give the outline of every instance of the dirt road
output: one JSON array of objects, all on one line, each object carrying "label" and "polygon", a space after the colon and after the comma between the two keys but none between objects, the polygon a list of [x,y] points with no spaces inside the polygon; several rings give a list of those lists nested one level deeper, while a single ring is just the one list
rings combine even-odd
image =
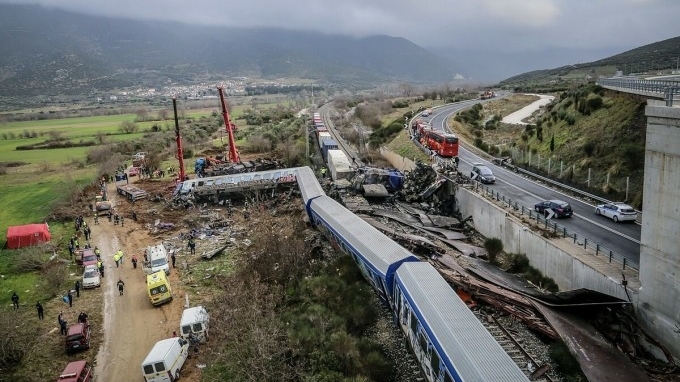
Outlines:
[{"label": "dirt road", "polygon": [[525,107],[507,116],[502,119],[502,123],[513,124],[517,124],[526,125],[527,123],[521,121],[531,116],[533,113],[554,100],[555,96],[550,96],[535,94],[536,96],[540,97],[540,99]]},{"label": "dirt road", "polygon": [[[116,225],[104,218],[99,219],[99,225],[91,225],[93,242],[100,248],[105,268],[104,276],[102,280],[104,335],[104,342],[97,354],[95,375],[97,382],[142,381],[141,364],[149,351],[157,341],[171,337],[174,330],[178,332],[179,322],[183,310],[184,298],[176,269],[172,269],[170,280],[174,297],[173,301],[154,309],[147,296],[145,276],[139,265],[134,270],[130,259],[134,253],[139,259],[143,259],[143,252],[147,245],[155,244],[159,240],[149,236],[146,229],[129,218],[131,209],[130,203],[116,194],[115,185],[109,184],[108,194],[121,215],[125,217],[124,222],[125,226]],[[125,256],[123,265],[117,268],[112,257],[119,248],[123,250]],[[120,297],[116,284],[120,277],[125,283],[124,295]],[[183,370],[183,380],[193,380]],[[88,219],[88,224],[93,224],[92,219]]]}]

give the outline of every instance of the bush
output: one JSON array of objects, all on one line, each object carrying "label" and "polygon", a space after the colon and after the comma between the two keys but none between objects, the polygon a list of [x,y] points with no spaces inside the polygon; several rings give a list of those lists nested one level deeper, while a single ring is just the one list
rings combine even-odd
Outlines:
[{"label": "bush", "polygon": [[506,271],[510,273],[517,274],[523,274],[529,270],[530,266],[530,262],[528,258],[525,254],[508,254],[508,258],[509,266]]},{"label": "bush", "polygon": [[595,150],[597,146],[596,142],[592,141],[587,141],[583,146],[583,150],[587,157],[591,157],[595,152]]},{"label": "bush", "polygon": [[621,154],[627,166],[630,171],[634,171],[640,168],[644,165],[645,150],[644,146],[638,144],[632,143],[627,143],[621,147]]},{"label": "bush", "polygon": [[496,265],[496,259],[499,254],[503,251],[503,245],[502,241],[498,238],[487,238],[484,242],[484,247],[487,251],[489,256],[489,262]]},{"label": "bush", "polygon": [[405,100],[397,100],[399,101],[394,101],[392,104],[392,108],[404,108],[409,106],[409,103]]},{"label": "bush", "polygon": [[591,112],[600,109],[603,105],[603,100],[601,96],[594,94],[592,94],[587,97],[586,104],[587,110]]},{"label": "bush", "polygon": [[119,130],[121,133],[128,134],[134,133],[138,131],[138,127],[137,124],[131,121],[123,121],[119,127]]}]

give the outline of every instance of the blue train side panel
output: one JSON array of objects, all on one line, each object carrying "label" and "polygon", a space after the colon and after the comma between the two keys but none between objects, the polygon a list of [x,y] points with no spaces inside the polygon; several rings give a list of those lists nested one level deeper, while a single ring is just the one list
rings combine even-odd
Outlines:
[{"label": "blue train side panel", "polygon": [[392,300],[392,291],[394,274],[400,265],[405,262],[419,262],[418,258],[407,250],[396,243],[359,217],[355,215],[330,197],[323,196],[313,199],[310,203],[311,219],[331,240],[340,249],[354,258],[363,274],[377,292],[380,298],[394,308]]},{"label": "blue train side panel", "polygon": [[429,382],[462,382],[473,381],[496,382],[522,382],[530,381],[457,295],[434,267],[425,262],[413,263],[409,262],[401,265],[395,275],[394,299],[398,321],[420,363]]}]

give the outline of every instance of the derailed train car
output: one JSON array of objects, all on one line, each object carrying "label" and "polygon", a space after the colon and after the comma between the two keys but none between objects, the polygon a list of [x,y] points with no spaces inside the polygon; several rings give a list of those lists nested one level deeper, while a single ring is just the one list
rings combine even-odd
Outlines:
[{"label": "derailed train car", "polygon": [[390,306],[400,327],[404,333],[429,382],[497,381],[510,382],[529,380],[431,264],[424,262],[338,203],[324,194],[315,178],[305,171],[305,176],[299,168],[298,182],[310,221],[331,240],[336,247],[353,257],[365,277],[383,302]]},{"label": "derailed train car", "polygon": [[507,354],[432,265],[426,262],[403,263],[396,271],[394,292],[395,312],[399,323],[428,380],[448,382],[459,381],[527,381],[528,379],[522,371]]}]

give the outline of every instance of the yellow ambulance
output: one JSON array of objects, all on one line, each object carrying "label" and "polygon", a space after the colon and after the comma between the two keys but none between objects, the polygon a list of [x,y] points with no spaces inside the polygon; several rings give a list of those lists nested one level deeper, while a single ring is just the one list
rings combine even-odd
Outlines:
[{"label": "yellow ambulance", "polygon": [[147,275],[147,291],[152,305],[157,306],[169,301],[173,298],[170,285],[164,270],[161,270],[154,273]]}]

